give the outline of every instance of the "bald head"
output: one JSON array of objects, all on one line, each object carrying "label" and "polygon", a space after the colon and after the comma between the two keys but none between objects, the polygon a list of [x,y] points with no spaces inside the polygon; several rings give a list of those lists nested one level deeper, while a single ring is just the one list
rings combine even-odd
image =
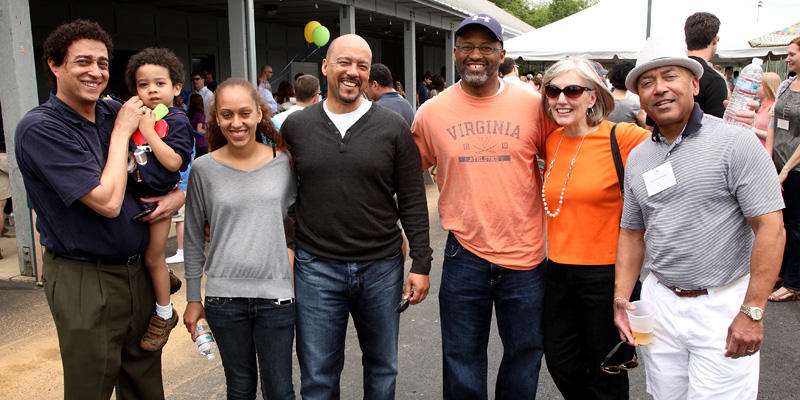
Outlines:
[{"label": "bald head", "polygon": [[338,51],[343,51],[339,48],[341,47],[347,48],[348,47],[365,49],[369,53],[369,57],[371,61],[371,50],[368,43],[360,36],[355,34],[347,34],[338,37],[331,41],[326,54],[326,58],[330,58]]},{"label": "bald head", "polygon": [[259,78],[260,81],[265,81],[265,82],[272,78],[273,74],[273,69],[270,65],[266,64],[261,67]]},{"label": "bald head", "polygon": [[367,86],[370,70],[372,53],[368,44],[362,37],[354,34],[347,34],[339,37],[332,41],[328,49],[326,57],[322,64],[322,73],[326,76],[328,84],[328,108],[335,113],[355,111],[361,103],[361,95]]}]

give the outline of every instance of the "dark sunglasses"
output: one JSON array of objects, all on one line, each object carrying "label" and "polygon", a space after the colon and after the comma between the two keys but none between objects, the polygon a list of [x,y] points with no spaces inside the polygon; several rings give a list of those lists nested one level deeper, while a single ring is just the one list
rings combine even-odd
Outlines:
[{"label": "dark sunglasses", "polygon": [[193,81],[197,81],[202,79],[204,78],[198,77],[193,77],[192,79]]},{"label": "dark sunglasses", "polygon": [[634,349],[633,359],[619,365],[613,366],[609,366],[605,365],[609,360],[617,351],[621,345],[626,343],[625,339],[612,348],[612,349],[605,357],[603,361],[600,366],[602,371],[611,374],[619,374],[623,370],[631,370],[637,368],[638,366],[637,356]]},{"label": "dark sunglasses", "polygon": [[569,85],[564,88],[563,89],[557,86],[552,84],[545,85],[545,94],[548,98],[555,99],[563,92],[566,97],[571,99],[575,99],[579,97],[586,91],[591,91],[594,89],[578,85]]}]

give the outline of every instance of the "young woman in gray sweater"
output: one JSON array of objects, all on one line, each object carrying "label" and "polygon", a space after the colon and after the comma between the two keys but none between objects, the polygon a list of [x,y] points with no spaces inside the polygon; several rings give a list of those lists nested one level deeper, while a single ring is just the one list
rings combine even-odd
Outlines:
[{"label": "young woman in gray sweater", "polygon": [[[284,230],[283,220],[296,195],[296,181],[285,142],[262,112],[255,87],[245,80],[233,78],[225,81],[217,88],[208,134],[211,156],[196,159],[189,177],[186,204],[185,237],[185,273],[188,305],[184,314],[184,322],[190,333],[194,332],[198,320],[203,317],[207,319],[219,347],[226,378],[228,398],[255,398],[260,368],[263,399],[295,399],[292,382],[292,351],[295,315],[291,265]],[[201,279],[204,272],[208,276],[205,288],[205,308],[201,302]],[[207,220],[210,231],[207,256],[204,228]],[[255,136],[263,134],[272,145],[262,144]]]}]

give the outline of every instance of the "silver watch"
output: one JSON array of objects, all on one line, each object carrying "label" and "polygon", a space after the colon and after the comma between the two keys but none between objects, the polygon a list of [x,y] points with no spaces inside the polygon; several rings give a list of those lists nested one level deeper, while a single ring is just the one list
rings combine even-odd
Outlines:
[{"label": "silver watch", "polygon": [[759,321],[763,318],[764,310],[758,307],[751,307],[743,305],[740,307],[740,311],[755,321]]}]

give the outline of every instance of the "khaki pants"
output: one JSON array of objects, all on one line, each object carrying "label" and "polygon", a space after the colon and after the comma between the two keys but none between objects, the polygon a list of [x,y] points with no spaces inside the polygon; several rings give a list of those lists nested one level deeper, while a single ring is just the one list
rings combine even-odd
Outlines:
[{"label": "khaki pants", "polygon": [[149,274],[141,261],[132,266],[95,264],[56,257],[52,251],[45,251],[42,279],[47,300],[56,325],[64,373],[64,396],[65,400],[80,399],[109,399],[115,386],[117,399],[164,399],[161,371],[161,351],[147,352],[138,347],[140,340],[147,328],[149,319],[155,309],[155,299]]}]

